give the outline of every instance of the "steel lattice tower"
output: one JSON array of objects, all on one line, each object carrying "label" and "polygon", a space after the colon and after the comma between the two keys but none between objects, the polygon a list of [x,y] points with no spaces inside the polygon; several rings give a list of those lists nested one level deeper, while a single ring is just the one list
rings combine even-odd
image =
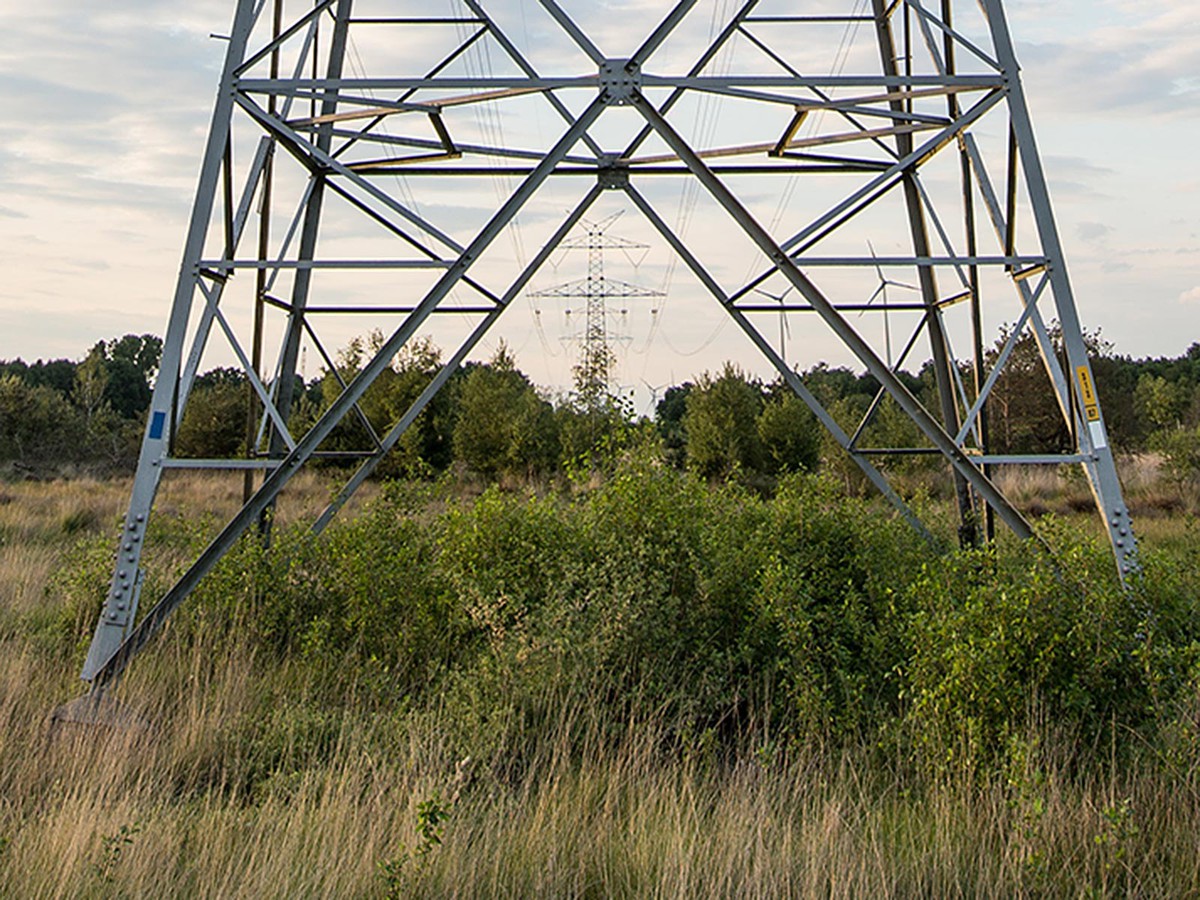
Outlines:
[{"label": "steel lattice tower", "polygon": [[609,394],[615,357],[611,347],[611,336],[608,326],[608,303],[609,299],[651,298],[664,296],[663,292],[607,277],[605,273],[605,251],[609,249],[635,250],[648,249],[649,245],[606,233],[619,212],[599,222],[584,222],[585,236],[564,240],[560,246],[565,250],[587,250],[588,273],[585,279],[534,292],[530,296],[542,298],[583,299],[585,303],[585,326],[579,340],[580,358],[575,370],[579,401],[588,412],[596,412]]},{"label": "steel lattice tower", "polygon": [[[1083,466],[1123,574],[1134,567],[1135,544],[1114,466],[1002,0],[743,0],[721,19],[707,2],[679,0],[656,22],[622,24],[639,38],[612,55],[599,47],[617,31],[594,2],[449,0],[436,10],[411,0],[237,0],[118,560],[83,671],[95,689],[109,685],[227,551],[269,510],[288,481],[312,459],[330,455],[323,442],[344,419],[366,422],[358,401],[400,350],[433,321],[465,323],[445,364],[404,416],[349,455],[359,466],[312,527],[322,530],[601,196],[612,191],[640,213],[719,315],[727,315],[813,412],[876,487],[918,528],[922,527],[876,462],[894,454],[937,453],[955,482],[964,541],[974,540],[986,509],[1023,539],[1035,531],[990,477],[995,465],[1070,463]],[[146,528],[166,469],[242,469],[249,489],[244,505],[146,614],[135,621]],[[783,313],[839,343],[912,421],[923,437],[911,448],[870,443],[877,402],[857,426],[838,422],[762,335],[757,323]],[[990,451],[986,402],[1022,335],[1032,335],[1072,444],[1062,453],[1002,457]],[[207,346],[222,344],[244,369],[256,402],[242,459],[180,459],[174,439]],[[332,369],[323,338],[327,322],[366,314],[386,323],[381,347],[305,434],[288,430],[301,345],[312,346]],[[891,367],[857,318],[877,266],[910,272],[920,299],[871,304],[911,334]],[[664,193],[691,183],[720,242],[703,247],[663,217]],[[927,410],[895,373],[915,357],[932,359],[937,401]],[[539,209],[536,254],[508,256],[499,238]],[[755,260],[752,276],[742,279],[723,260],[737,251]],[[792,303],[754,303],[757,288],[790,289]],[[709,102],[725,107],[724,127],[697,127]],[[454,205],[468,191],[478,207],[496,201],[482,217]],[[1002,321],[1014,323],[997,354],[986,352]],[[864,235],[901,252],[864,255]],[[510,141],[503,132],[535,120],[540,127]]]}]

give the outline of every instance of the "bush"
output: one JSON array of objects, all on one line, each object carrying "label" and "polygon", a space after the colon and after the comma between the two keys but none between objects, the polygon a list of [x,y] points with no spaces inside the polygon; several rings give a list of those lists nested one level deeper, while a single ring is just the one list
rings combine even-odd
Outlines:
[{"label": "bush", "polygon": [[450,512],[440,558],[458,598],[489,637],[494,676],[508,679],[504,698],[542,696],[545,678],[573,681],[581,694],[610,698],[614,716],[631,704],[657,710],[684,728],[745,727],[758,716],[795,728],[850,734],[895,713],[898,688],[889,677],[902,652],[902,623],[896,611],[895,590],[923,544],[902,524],[872,514],[865,503],[844,501],[826,481],[805,476],[785,479],[775,500],[766,501],[735,486],[708,487],[696,477],[644,460],[628,466],[594,492],[568,504],[550,499],[523,500],[492,490],[471,507]]},{"label": "bush", "polygon": [[326,537],[316,541],[304,532],[293,532],[263,560],[262,577],[256,586],[257,606],[255,620],[260,638],[279,653],[299,653],[317,662],[332,661],[337,665],[359,663],[384,676],[396,693],[419,692],[427,688],[438,672],[470,650],[470,627],[462,608],[447,591],[446,581],[436,566],[436,530],[409,514],[403,491],[393,488],[364,515],[328,532]]},{"label": "bush", "polygon": [[[250,535],[214,569],[172,622],[176,639],[212,647],[249,645],[250,656],[275,665],[290,657],[323,711],[365,696],[400,723],[430,715],[456,723],[445,741],[453,752],[521,767],[526,742],[573,717],[586,717],[590,736],[621,737],[634,721],[656,721],[656,740],[731,749],[743,739],[883,746],[938,765],[992,766],[1037,717],[1078,733],[1082,749],[1101,740],[1124,744],[1200,681],[1195,552],[1173,568],[1147,558],[1147,574],[1129,594],[1116,582],[1110,552],[1044,520],[1058,550],[1057,563],[1025,546],[958,551],[937,558],[908,524],[873,501],[846,498],[834,478],[801,474],[783,476],[772,499],[733,484],[711,485],[646,453],[632,457],[596,489],[562,495],[524,496],[492,488],[474,500],[446,504],[440,485],[391,483],[365,512],[315,538],[304,531],[276,527],[269,551]],[[65,652],[65,631],[92,617],[106,577],[105,555],[88,544],[72,577],[60,583],[66,602],[53,620],[10,624]],[[203,545],[204,528],[158,516],[151,539],[194,556]],[[148,606],[169,579],[164,571],[148,573],[143,606]],[[324,711],[312,734],[326,735]]]},{"label": "bush", "polygon": [[929,563],[910,589],[909,649],[904,674],[911,705],[907,716],[919,743],[937,760],[970,766],[993,760],[1009,738],[1024,734],[1035,718],[1078,730],[1084,738],[1097,739],[1115,723],[1135,727],[1152,713],[1151,683],[1142,652],[1152,625],[1146,605],[1134,602],[1117,581],[1108,550],[1073,539],[1059,539],[1057,560],[1032,546],[1015,557],[1000,557],[994,549],[960,551]]}]

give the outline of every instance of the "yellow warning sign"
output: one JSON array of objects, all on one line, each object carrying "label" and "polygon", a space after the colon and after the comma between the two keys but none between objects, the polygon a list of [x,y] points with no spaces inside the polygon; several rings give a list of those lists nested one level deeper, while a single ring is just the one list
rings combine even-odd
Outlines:
[{"label": "yellow warning sign", "polygon": [[1092,422],[1099,421],[1100,417],[1097,397],[1088,367],[1080,366],[1076,369],[1082,403],[1086,415],[1087,421]]},{"label": "yellow warning sign", "polygon": [[1098,406],[1098,402],[1088,367],[1080,365],[1077,369],[1077,375],[1079,383],[1082,403],[1085,407],[1091,407]]}]

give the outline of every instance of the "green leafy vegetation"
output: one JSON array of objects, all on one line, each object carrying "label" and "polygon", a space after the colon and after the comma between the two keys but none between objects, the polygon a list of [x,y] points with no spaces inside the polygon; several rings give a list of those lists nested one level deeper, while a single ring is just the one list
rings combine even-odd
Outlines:
[{"label": "green leafy vegetation", "polygon": [[[377,470],[377,477],[437,479],[450,470],[484,483],[538,484],[611,472],[629,448],[655,439],[670,464],[718,481],[733,477],[768,490],[780,473],[825,470],[852,492],[866,491],[865,477],[804,405],[781,381],[765,384],[730,365],[666,389],[651,419],[638,419],[625,401],[582,381],[566,396],[550,397],[532,384],[503,345],[487,363],[467,363],[426,406]],[[83,469],[102,474],[129,471],[134,462],[162,343],[152,335],[128,336],[97,344],[82,361],[0,362],[0,473],[46,475]],[[1194,509],[1200,502],[1200,343],[1179,358],[1134,360],[1120,356],[1097,334],[1086,335],[1111,440],[1125,454],[1152,453],[1174,481],[1175,499],[1161,498],[1159,505]],[[999,453],[1059,452],[1072,441],[1049,386],[1036,340],[1026,333],[1017,342],[987,405],[992,450]],[[174,453],[188,458],[242,455],[258,433],[259,402],[243,372],[216,368],[197,377],[175,439]],[[426,339],[405,346],[367,391],[354,414],[341,423],[320,448],[333,453],[367,450],[401,418],[443,366],[441,351]],[[861,446],[927,448],[925,438],[890,398],[877,399],[879,385],[871,376],[820,364],[799,375],[846,432],[854,434],[867,411],[874,410],[860,437]],[[385,342],[379,332],[352,340],[313,381],[295,379],[290,428],[297,435],[309,428]],[[943,468],[936,456],[904,454],[879,461],[907,495],[922,487],[935,494],[944,489]],[[899,371],[898,376],[929,408],[936,406],[932,372],[928,364],[915,374]],[[1004,334],[987,355],[994,362],[1008,337]],[[1061,334],[1055,325],[1049,335],[1057,347]],[[325,467],[350,463],[324,460]],[[969,392],[971,372],[962,376]]]},{"label": "green leafy vegetation", "polygon": [[152,382],[157,372],[162,346],[161,340],[153,335],[128,336],[96,344],[80,363],[63,360],[28,364],[21,360],[0,361],[0,469],[39,474],[78,464],[104,470],[127,469],[134,463],[141,434],[141,418],[149,405]]},{"label": "green leafy vegetation", "polygon": [[[454,479],[387,482],[365,509],[314,538],[280,514],[268,550],[251,535],[213,573],[130,670],[115,696],[147,731],[44,725],[49,708],[78,694],[77,672],[109,570],[105,525],[120,511],[120,484],[103,504],[57,483],[13,488],[0,513],[6,563],[27,580],[4,579],[0,605],[0,884],[18,896],[348,895],[387,896],[822,894],[837,889],[888,896],[1004,895],[1185,896],[1200,890],[1192,837],[1200,826],[1200,628],[1195,527],[1180,519],[1144,548],[1145,573],[1131,594],[1117,586],[1102,538],[1084,517],[1043,521],[1057,556],[1015,543],[938,555],[876,499],[847,497],[830,474],[784,473],[773,492],[673,468],[654,443],[624,449],[607,476],[539,492],[494,486],[475,494]],[[213,480],[166,487],[149,539],[156,546],[145,594],[152,597],[208,540]],[[949,535],[949,511],[933,504],[922,512]],[[27,564],[52,547],[36,579]]]}]

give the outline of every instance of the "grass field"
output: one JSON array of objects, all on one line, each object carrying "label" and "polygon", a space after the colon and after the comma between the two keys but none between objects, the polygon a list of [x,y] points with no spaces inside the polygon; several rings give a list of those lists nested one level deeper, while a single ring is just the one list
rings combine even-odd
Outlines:
[{"label": "grass field", "polygon": [[[196,897],[1195,896],[1200,893],[1200,625],[1195,624],[1200,546],[1195,523],[1153,477],[1129,490],[1148,555],[1150,619],[1121,619],[1119,591],[1044,587],[1011,542],[972,590],[958,591],[955,574],[984,565],[975,556],[909,577],[864,570],[845,548],[888,549],[880,565],[917,570],[923,550],[869,502],[846,509],[818,489],[771,502],[644,474],[588,497],[557,501],[494,494],[462,500],[422,488],[374,491],[359,514],[314,546],[288,531],[288,523],[319,507],[329,488],[309,475],[279,512],[280,543],[298,561],[287,566],[247,549],[134,665],[117,696],[145,728],[47,727],[50,710],[81,693],[78,671],[106,574],[108,537],[125,504],[127,483],[84,481],[0,485],[0,895],[8,897]],[[238,498],[238,483],[192,478],[165,487],[158,504],[159,584]],[[1054,535],[1094,532],[1069,480],[1019,486],[1023,505],[1056,512]],[[786,543],[799,530],[791,555],[764,554],[735,540],[753,527]],[[1082,567],[1102,551],[1064,551]],[[671,649],[674,627],[695,647]],[[795,603],[808,605],[804,621],[788,618]],[[962,648],[930,648],[933,639],[962,642]],[[747,603],[759,612],[730,624]],[[1125,620],[1137,634],[1110,635]],[[987,608],[1022,595],[1021,606]]]}]

